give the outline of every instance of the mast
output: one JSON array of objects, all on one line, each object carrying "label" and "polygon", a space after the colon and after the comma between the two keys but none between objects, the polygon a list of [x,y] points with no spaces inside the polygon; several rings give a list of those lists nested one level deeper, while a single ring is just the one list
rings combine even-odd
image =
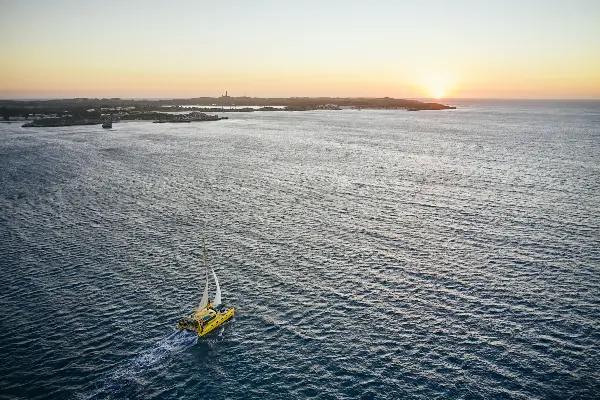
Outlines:
[{"label": "mast", "polygon": [[[213,302],[215,307],[221,304],[221,292],[219,283],[215,272],[213,268],[211,267],[212,274],[215,281],[216,289],[216,293]],[[207,280],[206,287],[207,305],[208,303],[208,269],[206,266],[206,247],[204,238],[203,237],[204,251],[204,260],[206,271],[206,278]],[[204,300],[204,295],[203,298]]]},{"label": "mast", "polygon": [[206,263],[206,247],[204,238],[203,237],[204,256],[205,278],[205,285],[203,293],[202,298],[199,305],[198,310],[202,310],[204,308],[208,305],[208,293],[209,289],[208,284],[208,271]]}]

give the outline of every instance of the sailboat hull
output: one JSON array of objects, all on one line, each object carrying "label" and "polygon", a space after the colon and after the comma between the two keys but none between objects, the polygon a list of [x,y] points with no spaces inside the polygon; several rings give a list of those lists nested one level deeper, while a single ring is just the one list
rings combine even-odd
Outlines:
[{"label": "sailboat hull", "polygon": [[196,332],[198,336],[203,337],[230,319],[234,316],[235,310],[233,307],[229,308],[224,308],[217,312],[213,311],[209,306],[202,310],[198,311],[186,316],[178,323],[177,328]]},{"label": "sailboat hull", "polygon": [[229,309],[224,313],[218,313],[217,316],[204,325],[203,329],[197,330],[198,336],[204,336],[212,331],[224,323],[228,320],[233,317],[235,311],[233,307]]}]

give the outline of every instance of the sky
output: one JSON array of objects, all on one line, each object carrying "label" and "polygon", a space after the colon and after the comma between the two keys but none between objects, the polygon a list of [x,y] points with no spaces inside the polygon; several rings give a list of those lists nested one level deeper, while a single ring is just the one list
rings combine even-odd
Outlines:
[{"label": "sky", "polygon": [[378,0],[229,1],[180,0],[164,1],[0,0],[0,98],[52,98],[85,97],[159,98],[219,96],[227,90],[230,96],[271,97],[305,96],[427,98],[600,98],[600,0],[506,0],[390,1]]}]

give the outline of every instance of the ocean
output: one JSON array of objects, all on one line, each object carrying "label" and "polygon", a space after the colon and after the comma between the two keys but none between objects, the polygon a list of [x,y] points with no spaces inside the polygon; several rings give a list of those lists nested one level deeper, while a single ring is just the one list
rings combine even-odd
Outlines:
[{"label": "ocean", "polygon": [[[188,124],[116,123],[111,131],[95,126],[24,129],[19,122],[0,126],[0,398],[59,399],[598,399],[600,393],[600,101],[479,101],[455,100],[456,110],[411,112],[387,110],[231,113],[228,120]],[[207,260],[219,276],[225,304],[236,307],[236,317],[203,339],[174,329],[179,317],[199,303],[203,284],[202,239],[207,241]]]}]

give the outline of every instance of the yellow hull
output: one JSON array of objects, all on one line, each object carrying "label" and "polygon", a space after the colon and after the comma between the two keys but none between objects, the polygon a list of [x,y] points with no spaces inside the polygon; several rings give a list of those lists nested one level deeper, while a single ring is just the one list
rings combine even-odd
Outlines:
[{"label": "yellow hull", "polygon": [[225,314],[218,313],[216,317],[211,320],[204,326],[202,330],[199,329],[197,330],[198,336],[203,336],[207,334],[221,325],[231,318],[234,314],[234,309],[232,306]]},{"label": "yellow hull", "polygon": [[[204,336],[212,331],[224,323],[232,317],[233,317],[235,311],[233,307],[225,309],[224,312],[216,312],[208,307],[202,310],[197,311],[185,317],[182,321],[178,323],[177,328],[196,332],[199,337]],[[207,316],[211,315],[214,317],[203,323],[203,317]]]}]

